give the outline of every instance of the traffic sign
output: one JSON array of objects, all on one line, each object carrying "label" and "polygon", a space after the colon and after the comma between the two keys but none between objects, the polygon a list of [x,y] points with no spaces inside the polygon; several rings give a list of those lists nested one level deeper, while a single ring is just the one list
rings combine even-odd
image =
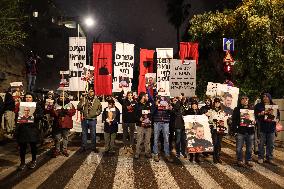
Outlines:
[{"label": "traffic sign", "polygon": [[223,51],[234,51],[234,39],[223,38]]},{"label": "traffic sign", "polygon": [[234,61],[231,54],[230,55],[230,51],[226,51],[226,54],[223,61],[226,62],[230,62],[230,63],[234,62]]}]

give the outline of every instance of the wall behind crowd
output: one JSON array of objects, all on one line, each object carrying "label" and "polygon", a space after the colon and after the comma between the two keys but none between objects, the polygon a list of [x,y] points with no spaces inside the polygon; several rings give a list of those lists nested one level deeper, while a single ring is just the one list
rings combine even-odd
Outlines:
[{"label": "wall behind crowd", "polygon": [[10,86],[11,81],[12,82],[23,82],[26,91],[27,81],[25,71],[25,61],[26,59],[24,54],[20,51],[16,49],[12,49],[8,51],[10,52],[5,54],[4,53],[0,53],[0,92],[6,91]]}]

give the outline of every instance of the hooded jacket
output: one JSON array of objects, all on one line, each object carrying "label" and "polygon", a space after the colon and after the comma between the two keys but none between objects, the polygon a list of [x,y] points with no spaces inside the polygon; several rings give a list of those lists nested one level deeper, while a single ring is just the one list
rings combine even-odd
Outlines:
[{"label": "hooded jacket", "polygon": [[[262,98],[261,103],[256,104],[254,109],[255,111],[255,117],[258,125],[260,129],[260,132],[267,133],[274,133],[276,130],[276,122],[272,121],[267,121],[263,118],[266,116],[259,114],[263,111],[265,111],[265,105]],[[272,102],[272,98],[270,94],[268,93],[263,93],[269,98],[270,102],[270,105],[276,105]],[[279,109],[277,112],[277,116],[279,119],[280,114]]]},{"label": "hooded jacket", "polygon": [[102,106],[98,98],[97,97],[91,98],[86,97],[81,99],[77,106],[77,110],[81,111],[81,112],[83,115],[84,119],[91,119],[91,120],[95,119],[101,114],[102,110]]},{"label": "hooded jacket", "polygon": [[54,118],[55,125],[59,128],[72,129],[73,127],[73,123],[72,116],[74,116],[76,112],[76,110],[72,103],[68,100],[65,100],[64,105],[63,107],[63,102],[58,99],[57,103],[55,104],[55,108],[52,112],[51,114]]}]

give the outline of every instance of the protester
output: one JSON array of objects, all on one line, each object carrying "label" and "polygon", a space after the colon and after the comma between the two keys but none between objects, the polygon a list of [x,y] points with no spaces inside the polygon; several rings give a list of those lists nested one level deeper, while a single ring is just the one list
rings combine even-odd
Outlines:
[{"label": "protester", "polygon": [[[56,103],[53,112],[52,110],[52,115],[54,118],[55,130],[55,149],[53,152],[53,157],[55,158],[59,155],[61,151],[64,156],[68,157],[69,155],[67,148],[68,144],[68,140],[69,132],[73,127],[72,115],[73,116],[74,116],[76,112],[75,108],[70,101],[66,92],[62,92]],[[61,143],[61,139],[62,139],[63,146],[62,144],[62,150],[60,150]]]},{"label": "protester", "polygon": [[[259,103],[255,105],[255,115],[260,127],[260,141],[258,151],[259,149],[258,158],[258,163],[262,164],[264,159],[264,155],[266,154],[266,161],[266,162],[270,164],[275,165],[273,161],[273,153],[275,137],[276,127],[276,121],[273,120],[275,119],[265,119],[266,116],[273,116],[270,111],[266,110],[265,107],[267,105],[275,105],[273,104],[271,95],[268,93],[264,93],[262,96],[262,101]],[[276,118],[279,122],[279,118],[280,114],[278,109],[277,112],[277,118]],[[266,146],[266,153],[264,148],[265,144]]]},{"label": "protester", "polygon": [[31,54],[26,64],[26,70],[28,78],[28,91],[34,91],[35,88],[36,78],[38,72],[38,68],[39,60],[40,60],[39,56],[38,56],[32,52],[31,53]]},{"label": "protester", "polygon": [[[34,123],[21,123],[17,124],[16,128],[15,137],[18,143],[20,150],[20,155],[21,163],[19,167],[19,170],[23,170],[26,166],[25,162],[25,158],[27,146],[27,144],[30,144],[31,152],[32,156],[32,160],[28,165],[28,167],[32,169],[36,167],[37,144],[39,140],[39,131],[37,127],[37,125],[39,121],[43,116],[43,111],[40,105],[37,103],[35,111],[33,115],[34,119]],[[25,96],[24,99],[25,102],[36,102],[36,100],[33,94],[28,92]]]},{"label": "protester", "polygon": [[212,136],[213,146],[214,146],[213,151],[213,162],[222,164],[222,160],[220,159],[221,145],[225,130],[224,125],[226,120],[225,115],[225,113],[221,106],[221,101],[219,98],[215,98],[213,104],[212,108],[209,114],[210,114],[209,118]]},{"label": "protester", "polygon": [[154,144],[153,148],[154,156],[154,161],[159,162],[160,158],[159,159],[158,148],[158,142],[160,133],[162,130],[163,136],[163,144],[166,161],[173,162],[173,160],[170,155],[169,144],[169,130],[170,114],[172,107],[170,104],[170,102],[166,100],[166,97],[158,97],[155,103],[153,110],[154,133]]},{"label": "protester", "polygon": [[[198,107],[198,102],[196,100],[192,100],[191,103],[191,107],[187,110],[185,110],[184,114],[187,115],[201,115],[200,109]],[[190,156],[189,161],[192,162],[195,160],[196,163],[200,163],[199,153],[196,152],[195,154],[191,153],[188,155]]]},{"label": "protester", "polygon": [[77,107],[77,110],[81,111],[83,115],[83,119],[81,120],[82,134],[82,145],[81,150],[86,152],[87,142],[88,128],[90,128],[91,137],[93,146],[93,151],[97,153],[98,153],[98,149],[96,147],[96,132],[97,116],[101,115],[102,110],[102,106],[98,98],[95,96],[94,91],[92,88],[90,88],[87,96],[82,97]]},{"label": "protester", "polygon": [[242,110],[246,110],[250,109],[249,106],[249,100],[247,96],[243,94],[240,98],[238,106],[234,109],[232,119],[232,128],[234,133],[237,133],[236,140],[236,150],[237,162],[238,166],[244,166],[243,159],[243,151],[242,149],[244,144],[246,145],[245,162],[246,166],[253,167],[252,158],[252,148],[254,137],[254,122],[253,125],[252,125],[244,123],[245,120],[242,118],[241,120],[241,114],[240,112],[242,108]]},{"label": "protester", "polygon": [[200,113],[203,114],[207,114],[207,113],[212,107],[212,101],[210,97],[208,96],[206,96],[205,101],[204,99],[205,105],[200,108]]},{"label": "protester", "polygon": [[104,131],[105,149],[105,153],[108,154],[113,154],[115,153],[114,148],[115,143],[116,135],[118,131],[118,124],[120,121],[120,113],[119,109],[115,106],[115,102],[113,99],[109,99],[108,102],[108,107],[104,109],[102,117],[102,121],[104,122]]},{"label": "protester", "polygon": [[4,120],[2,122],[2,128],[6,129],[7,136],[10,138],[12,138],[12,136],[15,126],[15,112],[14,114],[15,108],[15,102],[11,93],[11,88],[9,88],[6,93],[5,96],[4,101],[4,105],[2,110],[4,114]]},{"label": "protester", "polygon": [[152,157],[150,144],[152,129],[151,127],[152,123],[152,112],[153,114],[152,102],[153,101],[149,100],[148,96],[145,92],[141,92],[139,95],[139,101],[137,107],[137,114],[136,118],[137,122],[137,137],[136,152],[134,158],[137,159],[140,157],[141,150],[141,146],[142,142],[144,143],[145,151],[145,155],[148,159]]},{"label": "protester", "polygon": [[[134,100],[133,98],[133,94],[131,91],[127,92],[126,97],[125,99],[122,98],[124,91],[122,90],[118,99],[122,106],[122,123],[123,133],[124,153],[128,153],[133,154],[134,140],[134,134],[136,122],[136,114],[137,104]],[[128,139],[129,136],[129,141]]]}]

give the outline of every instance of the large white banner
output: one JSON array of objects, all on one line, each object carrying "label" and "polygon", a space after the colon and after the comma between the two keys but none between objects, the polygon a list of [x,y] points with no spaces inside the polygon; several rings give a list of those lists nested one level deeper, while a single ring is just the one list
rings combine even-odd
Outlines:
[{"label": "large white banner", "polygon": [[165,92],[169,94],[170,94],[170,86],[169,82],[170,78],[170,60],[173,59],[173,48],[158,48],[156,49],[157,55],[157,88],[159,92]]},{"label": "large white banner", "polygon": [[69,90],[72,91],[85,91],[86,82],[84,82],[81,78],[82,74],[84,70],[83,69],[86,65],[86,38],[84,37],[69,37],[69,60],[70,80],[69,78],[70,85]]},{"label": "large white banner", "polygon": [[115,59],[114,66],[113,87],[113,92],[120,92],[122,89],[126,92],[131,91],[133,76],[134,56],[134,44],[125,43],[117,42],[116,44]]},{"label": "large white banner", "polygon": [[176,97],[180,95],[182,92],[187,97],[191,97],[195,95],[196,87],[196,61],[194,60],[184,60],[184,61],[176,59],[172,59],[170,62],[170,81],[169,79],[170,87],[170,93],[172,97]]}]

